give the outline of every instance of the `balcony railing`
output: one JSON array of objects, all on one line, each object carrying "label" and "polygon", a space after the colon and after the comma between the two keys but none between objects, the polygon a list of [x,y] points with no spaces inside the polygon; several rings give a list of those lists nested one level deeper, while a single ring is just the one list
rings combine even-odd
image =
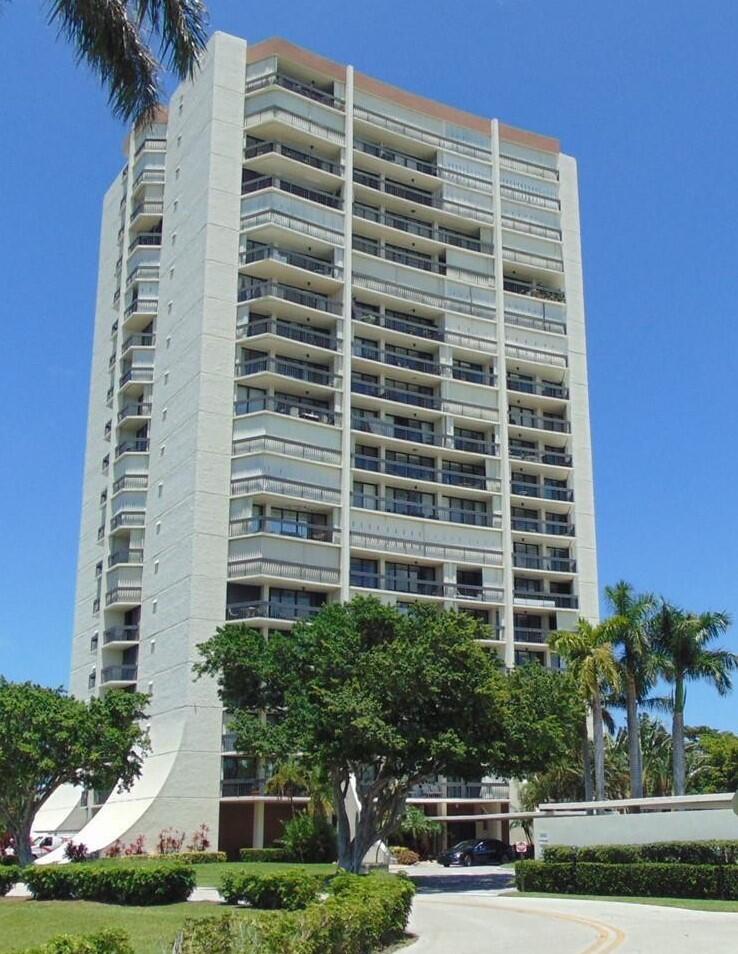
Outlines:
[{"label": "balcony railing", "polygon": [[527,203],[556,211],[560,210],[560,202],[557,198],[529,190],[521,188],[517,185],[507,184],[501,184],[500,188],[501,196],[515,201]]},{"label": "balcony railing", "polygon": [[438,167],[434,162],[422,160],[405,153],[394,150],[386,146],[354,138],[354,148],[367,154],[424,174],[432,176],[438,176]]},{"label": "balcony railing", "polygon": [[133,238],[129,245],[129,252],[131,252],[138,247],[161,247],[162,241],[162,237],[161,233],[151,233],[145,232],[137,235]]},{"label": "balcony railing", "polygon": [[338,585],[339,579],[339,572],[337,568],[324,567],[301,563],[257,557],[243,560],[231,560],[228,564],[228,578],[232,580],[237,579],[248,579],[256,577],[276,577],[282,579],[289,579],[332,586]]},{"label": "balcony railing", "polygon": [[106,593],[106,605],[108,606],[119,603],[141,603],[142,590],[141,587],[129,586],[118,586]]},{"label": "balcony railing", "polygon": [[435,446],[489,456],[498,456],[498,447],[493,442],[454,435],[444,435],[423,429],[410,427],[381,419],[352,416],[352,428],[361,432],[384,436],[400,440],[431,446]]},{"label": "balcony railing", "polygon": [[145,512],[141,511],[125,510],[113,515],[110,522],[110,527],[111,531],[119,528],[134,527],[143,527],[145,523]]},{"label": "balcony railing", "polygon": [[352,346],[352,353],[356,356],[377,362],[433,375],[440,375],[441,367],[438,362],[409,355],[399,354],[385,348],[383,349],[377,346],[355,341]]},{"label": "balcony railing", "polygon": [[512,293],[559,302],[563,302],[567,299],[563,291],[546,287],[535,282],[525,282],[505,277],[504,280],[504,291]]},{"label": "balcony railing", "polygon": [[470,299],[453,298],[446,296],[422,291],[415,287],[402,285],[358,272],[354,272],[353,278],[355,286],[393,297],[423,304],[441,311],[448,310],[483,318],[494,319],[496,314],[495,306]]},{"label": "balcony railing", "polygon": [[445,148],[489,162],[491,158],[491,152],[489,148],[474,145],[466,141],[462,141],[449,136],[442,136],[420,127],[357,105],[354,109],[355,117],[362,120],[411,138],[438,147]]},{"label": "balcony railing", "polygon": [[148,476],[145,474],[126,474],[114,481],[112,489],[113,494],[123,491],[135,491],[146,490],[148,486]]},{"label": "balcony railing", "polygon": [[341,302],[320,294],[305,291],[296,287],[274,281],[266,281],[240,288],[238,292],[238,303],[251,301],[266,297],[273,297],[310,308],[335,314],[341,314]]},{"label": "balcony railing", "polygon": [[159,216],[163,215],[163,202],[159,201],[143,201],[135,206],[131,212],[131,221],[139,215],[152,215]]},{"label": "balcony railing", "polygon": [[509,411],[509,422],[512,426],[539,429],[555,432],[564,433],[569,433],[572,428],[569,421],[554,417],[519,414],[514,413],[514,408]]},{"label": "balcony railing", "polygon": [[498,566],[502,565],[502,551],[489,548],[480,548],[438,543],[428,543],[412,538],[388,536],[360,531],[351,531],[351,547],[374,552],[378,551],[409,556],[419,556],[430,559]]},{"label": "balcony railing", "polygon": [[103,632],[103,645],[116,642],[138,642],[140,634],[138,625],[124,625],[107,628]]},{"label": "balcony railing", "polygon": [[512,169],[525,174],[534,175],[548,180],[559,181],[559,173],[557,169],[537,163],[500,153],[500,163],[503,167]]},{"label": "balcony railing", "polygon": [[327,226],[319,226],[305,219],[273,209],[267,208],[243,215],[241,219],[241,227],[243,231],[254,229],[264,225],[274,225],[292,230],[319,240],[336,245],[343,244],[343,232]]},{"label": "balcony railing", "polygon": [[420,480],[483,490],[492,488],[492,481],[486,477],[484,473],[478,474],[467,473],[404,462],[384,459],[363,454],[356,454],[354,458],[354,466],[359,469],[415,480]]},{"label": "balcony railing", "polygon": [[533,449],[510,446],[509,451],[510,457],[519,460],[527,461],[568,468],[572,466],[572,458],[568,453],[556,451]]},{"label": "balcony railing", "polygon": [[139,265],[130,272],[126,279],[126,286],[127,288],[136,282],[159,282],[159,265]]},{"label": "balcony railing", "polygon": [[269,154],[277,154],[320,170],[337,176],[341,174],[341,169],[339,164],[277,141],[270,140],[254,143],[244,148],[244,159],[247,160]]},{"label": "balcony railing", "polygon": [[126,405],[118,412],[117,419],[119,423],[129,418],[143,418],[151,416],[152,405],[148,402],[141,402],[136,404]]},{"label": "balcony railing", "polygon": [[428,409],[440,409],[442,405],[441,397],[435,394],[427,395],[399,388],[352,379],[351,386],[351,392]]},{"label": "balcony railing", "polygon": [[150,443],[148,439],[139,438],[137,439],[123,442],[117,445],[115,449],[115,454],[117,458],[127,453],[148,453]]},{"label": "balcony railing", "polygon": [[137,679],[137,665],[112,665],[103,668],[101,672],[101,684],[116,683],[122,682],[129,683],[135,683]]},{"label": "balcony railing", "polygon": [[332,386],[334,382],[333,372],[329,369],[324,370],[315,368],[298,361],[294,361],[279,357],[264,356],[250,359],[235,364],[235,377],[246,377],[262,373],[272,373],[325,386]]},{"label": "balcony railing", "polygon": [[245,180],[242,184],[242,195],[246,195],[269,188],[274,188],[333,209],[341,209],[343,205],[341,197],[325,191],[307,187],[273,176],[262,176]]},{"label": "balcony railing", "polygon": [[352,587],[407,593],[422,596],[429,596],[450,599],[467,599],[480,602],[500,602],[504,599],[502,589],[480,585],[451,583],[400,575],[386,575],[350,570],[350,583]]},{"label": "balcony railing", "polygon": [[569,594],[548,593],[540,591],[521,591],[515,590],[513,594],[515,600],[520,600],[540,602],[560,608],[578,608],[579,603],[577,596]]},{"label": "balcony railing", "polygon": [[153,367],[134,367],[127,370],[122,374],[119,380],[119,386],[123,387],[129,383],[150,383],[153,381],[154,371]]},{"label": "balcony railing", "polygon": [[379,497],[354,493],[352,501],[352,506],[359,508],[388,513],[401,516],[409,516],[424,519],[437,520],[473,526],[497,528],[501,527],[501,518],[499,514],[494,514],[484,510],[467,510],[460,508],[448,508],[401,499]]},{"label": "balcony railing", "polygon": [[313,256],[278,248],[272,245],[264,245],[254,248],[239,251],[239,264],[244,265],[269,260],[310,271],[322,275],[334,278],[339,278],[342,270],[331,262],[323,260]]},{"label": "balcony railing", "polygon": [[126,308],[124,312],[124,317],[128,318],[135,314],[156,314],[158,307],[158,299],[155,298],[149,299],[135,297]]},{"label": "balcony railing", "polygon": [[575,534],[575,529],[573,525],[564,522],[540,520],[533,518],[512,516],[511,521],[512,530],[517,532],[536,533],[557,536],[566,536],[573,537]]},{"label": "balcony railing", "polygon": [[240,520],[231,520],[229,526],[230,537],[234,537],[260,533],[274,534],[304,540],[330,543],[334,542],[334,534],[338,531],[334,527],[321,523],[316,523],[299,520],[290,520],[267,516],[258,516]]},{"label": "balcony railing", "polygon": [[411,335],[437,341],[444,341],[444,333],[442,329],[415,321],[409,316],[388,309],[383,313],[364,311],[359,311],[353,315],[354,319],[368,324]]},{"label": "balcony railing", "polygon": [[140,186],[149,184],[154,185],[159,185],[164,183],[165,179],[165,168],[154,168],[150,167],[141,171],[134,180],[131,188],[135,192]]},{"label": "balcony railing", "polygon": [[339,110],[343,108],[343,102],[332,94],[308,84],[278,72],[248,80],[244,91],[248,94],[275,85],[279,86],[322,104]]},{"label": "balcony railing", "polygon": [[567,331],[567,327],[564,321],[544,318],[505,309],[505,320],[506,324],[557,334],[565,335]]},{"label": "balcony railing", "polygon": [[231,481],[231,496],[242,496],[254,494],[272,494],[319,501],[327,503],[338,503],[340,499],[340,490],[281,477],[272,477],[265,474],[241,478],[237,478]]},{"label": "balcony railing", "polygon": [[518,249],[503,246],[502,254],[503,260],[526,264],[534,267],[563,272],[564,268],[563,261],[552,257],[534,254]]},{"label": "balcony railing", "polygon": [[409,798],[419,800],[432,799],[508,801],[509,797],[509,786],[507,782],[498,781],[494,782],[472,782],[428,781],[414,786],[410,789]]},{"label": "balcony railing", "polygon": [[260,396],[234,402],[234,416],[240,416],[265,411],[270,411],[289,416],[298,417],[303,420],[319,423],[334,425],[340,422],[340,416],[331,410],[300,403],[299,400],[291,401],[280,398],[265,396]]},{"label": "balcony railing", "polygon": [[266,435],[258,435],[233,441],[232,454],[236,456],[252,453],[271,452],[294,458],[317,461],[325,463],[339,464],[341,460],[341,452],[337,449],[318,446],[300,441],[278,438]]},{"label": "balcony railing", "polygon": [[366,220],[408,233],[420,236],[441,243],[450,245],[485,254],[492,254],[493,246],[478,239],[438,226],[434,223],[424,221],[389,211],[385,211],[360,203],[354,203],[353,210],[354,215]]},{"label": "balcony railing", "polygon": [[514,495],[536,498],[547,500],[564,501],[569,502],[573,501],[573,489],[569,488],[543,485],[537,483],[517,481],[513,480],[511,483],[511,493]]},{"label": "balcony railing", "polygon": [[576,571],[576,561],[570,558],[554,556],[513,552],[513,566],[516,568],[568,573]]},{"label": "balcony railing", "polygon": [[131,348],[140,347],[145,347],[147,348],[155,346],[155,336],[152,332],[147,334],[137,334],[127,337],[123,342],[121,352],[124,353]]},{"label": "balcony railing", "polygon": [[139,564],[143,562],[143,549],[129,549],[127,550],[122,550],[111,553],[108,558],[108,568],[118,565],[124,565]]},{"label": "balcony railing", "polygon": [[569,395],[569,390],[565,385],[552,382],[542,381],[532,381],[524,379],[520,379],[513,376],[508,376],[507,383],[508,389],[523,393],[564,400],[568,399]]},{"label": "balcony railing", "polygon": [[568,364],[568,359],[566,354],[559,353],[549,350],[545,350],[523,346],[512,343],[506,343],[506,354],[511,358],[518,359],[526,362],[539,363],[553,366],[561,368],[566,368]]},{"label": "balcony railing", "polygon": [[244,338],[266,334],[270,334],[311,345],[331,350],[336,350],[336,338],[329,333],[306,326],[300,325],[274,318],[250,316],[247,320],[239,322],[236,329],[237,338]]},{"label": "balcony railing", "polygon": [[514,640],[517,642],[523,642],[541,644],[546,643],[548,638],[548,632],[538,628],[533,628],[514,626]]},{"label": "balcony railing", "polygon": [[292,602],[272,601],[266,600],[264,601],[238,602],[228,603],[226,611],[226,616],[228,620],[263,618],[269,619],[290,620],[308,619],[314,617],[320,610],[320,606]]}]

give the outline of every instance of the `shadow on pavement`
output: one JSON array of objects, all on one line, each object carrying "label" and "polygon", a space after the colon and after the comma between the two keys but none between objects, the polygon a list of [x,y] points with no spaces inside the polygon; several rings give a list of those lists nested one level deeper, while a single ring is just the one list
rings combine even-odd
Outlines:
[{"label": "shadow on pavement", "polygon": [[413,873],[410,869],[406,872],[416,886],[418,894],[458,893],[486,891],[492,890],[497,891],[505,890],[514,886],[514,873],[506,869],[499,869],[494,871],[488,871],[477,873],[456,872],[445,874],[431,874]]}]

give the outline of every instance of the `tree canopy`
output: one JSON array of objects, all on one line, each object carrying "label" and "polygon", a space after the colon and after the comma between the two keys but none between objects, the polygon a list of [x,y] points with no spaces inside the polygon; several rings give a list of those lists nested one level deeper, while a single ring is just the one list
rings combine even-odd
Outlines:
[{"label": "tree canopy", "polygon": [[31,683],[11,683],[0,676],[0,829],[6,829],[14,838],[19,859],[23,864],[30,861],[30,831],[34,816],[56,789],[66,783],[101,789],[112,787],[117,783],[124,789],[129,788],[140,774],[143,756],[148,748],[147,736],[139,721],[144,717],[145,695],[112,690],[100,699],[93,699],[86,703],[69,696],[61,689],[50,689]]},{"label": "tree canopy", "polygon": [[[358,597],[348,604],[327,604],[312,620],[299,622],[289,633],[273,632],[267,638],[243,624],[227,624],[199,648],[203,659],[195,671],[216,677],[222,701],[233,717],[231,724],[240,750],[266,760],[281,761],[295,752],[325,768],[331,782],[338,820],[339,864],[357,871],[370,845],[396,830],[410,787],[437,774],[474,779],[487,774],[521,776],[541,769],[570,746],[575,730],[571,709],[579,704],[564,675],[530,665],[507,676],[498,659],[477,641],[483,634],[479,622],[467,614],[416,604],[406,614],[371,597]],[[358,810],[351,816],[345,798],[354,787]]]}]

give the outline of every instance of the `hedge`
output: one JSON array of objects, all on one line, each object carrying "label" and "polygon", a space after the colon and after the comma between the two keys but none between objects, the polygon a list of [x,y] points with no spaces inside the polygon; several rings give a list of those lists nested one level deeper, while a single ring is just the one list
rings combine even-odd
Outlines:
[{"label": "hedge", "polygon": [[290,910],[302,909],[317,899],[324,890],[327,882],[332,876],[318,875],[299,869],[286,869],[281,871],[262,874],[245,872],[226,875],[221,881],[220,892],[227,904],[235,904],[244,902],[255,908],[267,910],[281,909]]},{"label": "hedge", "polygon": [[239,852],[240,860],[246,862],[288,862],[293,860],[285,849],[281,848],[242,848]]},{"label": "hedge", "polygon": [[17,882],[21,880],[21,869],[17,866],[12,866],[4,865],[0,867],[0,897],[4,896]]},{"label": "hedge", "polygon": [[544,849],[544,862],[564,863],[582,862],[608,864],[653,863],[665,863],[703,865],[727,865],[738,864],[738,841],[722,841],[714,840],[701,842],[660,842],[637,845],[627,844],[599,845],[579,847],[569,846],[551,846]]},{"label": "hedge", "polygon": [[227,862],[227,853],[220,851],[186,851],[163,855],[147,856],[158,861],[173,861],[188,864],[223,863]]},{"label": "hedge", "polygon": [[315,901],[302,911],[269,912],[248,920],[229,915],[187,923],[175,948],[179,954],[368,954],[401,939],[404,934],[415,890],[411,881],[404,876],[379,874],[367,876],[341,874],[329,879],[327,899]]},{"label": "hedge", "polygon": [[154,905],[186,901],[195,886],[196,880],[193,866],[175,862],[163,862],[149,865],[131,864],[110,865],[80,864],[33,866],[25,869],[21,875],[36,900],[86,900],[129,905]]},{"label": "hedge", "polygon": [[636,863],[554,862],[521,861],[516,864],[516,886],[520,892],[546,892],[574,894],[738,900],[738,868],[725,865],[698,865],[679,863],[640,862]]},{"label": "hedge", "polygon": [[18,952],[18,954],[134,954],[134,950],[127,935],[123,932],[112,930],[104,930],[95,934],[84,936],[61,935],[54,938],[42,946]]},{"label": "hedge", "polygon": [[417,864],[420,860],[420,855],[416,852],[404,846],[397,846],[395,847],[390,847],[390,852],[396,864],[401,865],[409,866]]}]

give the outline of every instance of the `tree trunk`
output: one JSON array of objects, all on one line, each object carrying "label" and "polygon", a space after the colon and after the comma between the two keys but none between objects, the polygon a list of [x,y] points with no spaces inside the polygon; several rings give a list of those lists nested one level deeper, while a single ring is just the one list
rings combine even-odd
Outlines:
[{"label": "tree trunk", "polygon": [[[346,794],[339,780],[333,783],[337,823],[338,866],[343,869],[352,873],[360,873],[365,855],[373,843],[373,838],[368,839],[367,830],[372,827],[368,810],[359,811],[352,820],[346,805]],[[354,837],[351,836],[351,825],[353,821]]]},{"label": "tree trunk", "polygon": [[21,866],[31,865],[34,861],[31,849],[31,831],[32,819],[27,820],[23,819],[16,825],[10,827],[9,832],[14,841],[15,853]]},{"label": "tree trunk", "polygon": [[632,673],[628,673],[626,682],[629,765],[632,798],[643,798],[643,784],[640,737],[640,728],[638,716],[637,697],[635,679]]},{"label": "tree trunk", "polygon": [[602,704],[599,688],[594,694],[592,702],[593,714],[594,760],[595,795],[596,801],[603,801],[605,797],[605,761]]},{"label": "tree trunk", "polygon": [[581,734],[582,757],[584,785],[584,795],[585,801],[593,801],[592,767],[590,741],[586,716],[582,723]]},{"label": "tree trunk", "polygon": [[684,684],[682,679],[678,677],[675,684],[673,717],[672,722],[673,775],[673,795],[678,796],[685,794],[685,777],[686,773],[685,764],[684,719],[684,705],[685,701]]}]

